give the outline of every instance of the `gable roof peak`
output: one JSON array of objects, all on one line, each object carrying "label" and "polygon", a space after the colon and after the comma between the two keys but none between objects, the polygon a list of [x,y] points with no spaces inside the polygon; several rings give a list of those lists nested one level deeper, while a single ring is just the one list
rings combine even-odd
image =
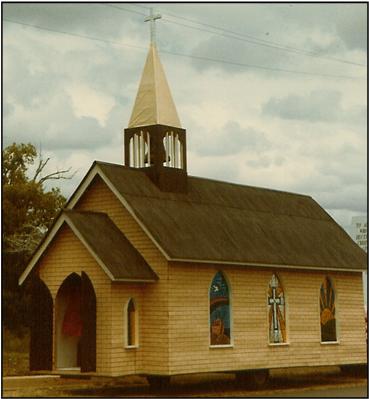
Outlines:
[{"label": "gable roof peak", "polygon": [[159,124],[181,128],[180,121],[177,112],[161,62],[155,45],[151,44],[149,49],[136,98],[128,126],[129,128]]}]

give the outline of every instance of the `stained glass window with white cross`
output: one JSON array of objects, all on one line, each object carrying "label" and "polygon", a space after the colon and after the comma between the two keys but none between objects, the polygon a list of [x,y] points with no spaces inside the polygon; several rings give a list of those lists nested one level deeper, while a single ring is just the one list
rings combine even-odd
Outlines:
[{"label": "stained glass window with white cross", "polygon": [[269,343],[282,343],[286,342],[286,330],[285,307],[285,301],[284,292],[279,280],[277,276],[274,273],[269,283],[268,292],[268,309],[269,331]]}]

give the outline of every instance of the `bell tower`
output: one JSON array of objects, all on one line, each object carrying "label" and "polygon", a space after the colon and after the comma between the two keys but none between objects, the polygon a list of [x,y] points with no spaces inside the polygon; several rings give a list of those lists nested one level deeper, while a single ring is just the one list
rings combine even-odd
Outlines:
[{"label": "bell tower", "polygon": [[165,74],[156,49],[153,26],[155,19],[161,18],[157,14],[155,17],[151,11],[151,16],[146,19],[151,22],[151,43],[144,68],[128,127],[124,131],[124,143],[125,165],[134,168],[139,168],[146,172],[153,182],[163,191],[186,192],[187,184],[186,139],[186,132],[181,126],[175,105],[172,98]]}]

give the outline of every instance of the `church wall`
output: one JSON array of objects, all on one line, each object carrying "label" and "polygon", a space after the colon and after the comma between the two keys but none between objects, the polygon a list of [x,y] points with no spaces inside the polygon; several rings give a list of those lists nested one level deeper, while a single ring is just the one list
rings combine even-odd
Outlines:
[{"label": "church wall", "polygon": [[[272,275],[272,270],[226,266],[222,268],[207,265],[185,264],[173,264],[169,270],[169,328],[170,374],[175,374],[196,372],[266,368],[344,364],[366,362],[366,347],[362,280],[361,273],[332,272],[328,274],[333,280],[336,290],[336,311],[338,343],[320,344],[320,321],[319,298],[320,287],[326,274],[321,272],[274,270],[283,286],[286,300],[287,344],[268,345],[268,324],[267,295],[268,285]],[[233,347],[209,348],[209,287],[215,273],[221,269],[229,283],[231,294],[231,318]]]},{"label": "church wall", "polygon": [[[55,310],[55,306],[56,296],[59,288],[63,282],[70,274],[74,272],[80,275],[83,270],[86,273],[92,282],[96,296],[96,369],[97,373],[110,374],[111,370],[111,309],[110,305],[111,297],[111,286],[110,279],[92,257],[88,251],[70,229],[69,227],[63,226],[58,232],[50,246],[40,261],[38,267],[40,278],[45,282],[49,289],[53,298]],[[54,312],[53,369],[56,369],[55,320],[55,311]]]},{"label": "church wall", "polygon": [[[159,277],[159,281],[155,283],[142,283],[138,284],[120,283],[112,283],[111,309],[112,315],[111,358],[113,375],[140,373],[168,374],[168,334],[167,330],[168,320],[167,304],[168,299],[167,278],[167,262],[164,257],[121,203],[101,179],[97,176],[74,208],[76,210],[105,212],[121,230],[133,245],[141,254]],[[124,349],[124,323],[123,310],[126,303],[131,296],[138,304],[139,330],[139,347],[135,349]]]}]

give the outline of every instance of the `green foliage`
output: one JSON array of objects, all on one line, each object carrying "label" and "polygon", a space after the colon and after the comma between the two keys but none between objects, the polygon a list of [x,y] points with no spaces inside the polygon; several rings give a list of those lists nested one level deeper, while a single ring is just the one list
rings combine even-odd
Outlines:
[{"label": "green foliage", "polygon": [[[67,174],[69,170],[58,171],[44,175],[44,171],[49,159],[43,160],[32,144],[18,144],[14,143],[3,150],[3,167],[2,171],[3,193],[3,264],[2,272],[3,282],[3,299],[4,325],[17,330],[23,324],[27,324],[27,294],[24,288],[18,286],[18,279],[25,267],[28,260],[54,219],[65,203],[65,199],[58,188],[46,189],[44,183],[49,180],[71,178]],[[32,166],[35,171],[31,174]]]},{"label": "green foliage", "polygon": [[3,181],[3,212],[4,216],[3,227],[3,236],[5,251],[12,252],[26,251],[31,252],[37,245],[57,213],[62,207],[66,199],[62,196],[59,188],[54,188],[47,192],[44,187],[44,183],[48,178],[56,178],[58,173],[60,178],[64,178],[61,174],[68,171],[56,172],[45,177],[41,177],[41,173],[49,160],[44,161],[40,158],[38,162],[38,166],[32,178],[27,175],[30,166],[33,165],[38,156],[35,147],[31,144],[15,144],[15,143],[3,149],[3,169],[2,173]]}]

